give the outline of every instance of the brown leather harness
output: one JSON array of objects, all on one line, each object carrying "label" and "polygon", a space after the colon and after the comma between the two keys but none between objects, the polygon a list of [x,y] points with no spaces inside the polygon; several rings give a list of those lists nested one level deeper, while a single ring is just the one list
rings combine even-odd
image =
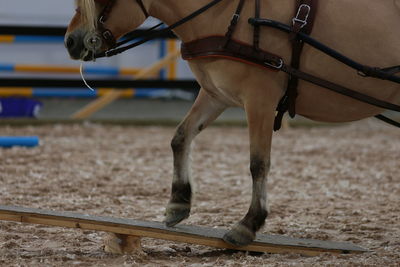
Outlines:
[{"label": "brown leather harness", "polygon": [[[234,32],[244,5],[245,0],[240,0],[237,8],[234,14],[225,36],[213,36],[204,38],[183,44],[181,48],[183,59],[188,60],[211,57],[220,57],[227,58],[253,65],[260,66],[264,68],[279,70],[282,66],[283,62],[281,58],[269,52],[259,49],[260,31],[260,25],[254,25],[253,46],[231,39]],[[310,34],[312,30],[318,4],[318,0],[300,0],[296,2],[296,13],[292,20],[293,24],[292,27],[293,31],[290,35],[290,39],[292,43],[292,52],[291,67],[297,70],[300,66],[300,59],[304,44],[301,40],[297,39],[297,34],[301,32],[306,34]],[[279,130],[281,126],[282,117],[287,110],[292,118],[295,116],[295,106],[297,95],[298,77],[289,74],[289,78],[286,92],[279,104],[277,110],[278,112],[275,121],[275,130]],[[260,0],[255,0],[255,19],[259,19],[261,6]]]},{"label": "brown leather harness", "polygon": [[[318,0],[297,0],[293,22],[291,26],[276,21],[260,18],[261,0],[255,0],[255,17],[249,19],[249,23],[254,26],[253,41],[252,45],[235,40],[232,38],[246,0],[240,0],[225,36],[210,36],[187,43],[182,44],[182,57],[187,60],[212,57],[225,58],[272,70],[285,72],[289,75],[288,84],[286,91],[277,108],[277,115],[275,121],[274,129],[279,131],[284,113],[288,110],[291,117],[295,117],[298,80],[300,79],[352,98],[384,109],[400,112],[400,105],[389,103],[317,77],[299,70],[301,54],[305,43],[321,51],[352,68],[358,71],[361,76],[388,80],[400,84],[400,76],[394,75],[400,72],[400,66],[385,68],[372,67],[356,62],[310,37],[317,10]],[[116,43],[112,33],[104,27],[104,23],[114,5],[116,0],[94,0],[105,5],[99,19],[101,36],[110,44],[111,50],[95,54],[93,58],[110,57],[118,54],[156,38],[162,34],[174,29],[196,17],[222,1],[223,0],[214,0],[168,27],[158,31],[152,31],[162,25],[158,24],[150,29],[142,36],[138,36],[132,33],[134,37]],[[292,57],[290,65],[286,65],[282,57],[260,49],[259,45],[261,25],[278,29],[289,34],[292,45]],[[376,115],[377,118],[400,128],[400,124],[382,115]],[[148,14],[142,0],[136,0],[146,17],[150,14]],[[133,43],[123,46],[138,37],[142,39]]]},{"label": "brown leather harness", "polygon": [[[304,46],[304,42],[297,38],[298,33],[302,32],[308,35],[310,35],[312,31],[317,11],[318,4],[318,0],[302,0],[297,2],[296,10],[297,12],[295,16],[292,21],[292,28],[293,32],[289,36],[292,43],[292,50],[291,67],[295,69],[300,69],[300,60],[302,52]],[[297,90],[299,78],[289,74],[288,83],[285,95],[280,102],[277,109],[278,113],[275,122],[275,129],[280,128],[281,124],[282,118],[285,112],[288,111],[290,116],[294,119],[295,113],[295,109],[297,94],[298,96]]]},{"label": "brown leather harness", "polygon": [[[273,70],[286,72],[289,76],[287,88],[285,93],[278,105],[274,126],[275,131],[280,129],[283,116],[288,110],[290,116],[294,117],[296,113],[296,104],[298,81],[301,79],[314,84],[358,100],[381,108],[400,112],[400,106],[365,95],[345,87],[317,77],[299,70],[301,55],[305,39],[307,43],[340,61],[357,70],[360,75],[389,80],[400,84],[400,77],[393,75],[400,72],[400,66],[396,66],[384,69],[362,65],[342,55],[330,48],[309,37],[312,30],[317,11],[318,4],[318,0],[297,0],[295,12],[291,27],[278,22],[259,18],[260,12],[260,0],[255,0],[255,18],[250,18],[248,22],[254,26],[254,32],[253,45],[246,44],[233,39],[232,36],[240,16],[245,0],[240,0],[237,8],[234,14],[227,32],[224,36],[213,36],[207,37],[187,43],[182,44],[182,57],[187,60],[213,57],[226,58]],[[260,26],[265,26],[274,27],[289,33],[289,36],[292,43],[292,56],[290,65],[286,65],[281,57],[260,49],[259,44]],[[378,115],[377,118],[395,126],[400,127],[400,123],[392,120],[382,115]]]}]

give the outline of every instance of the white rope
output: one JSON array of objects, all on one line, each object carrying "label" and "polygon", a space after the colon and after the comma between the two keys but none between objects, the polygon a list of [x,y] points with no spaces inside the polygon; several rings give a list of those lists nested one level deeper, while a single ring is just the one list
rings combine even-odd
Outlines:
[{"label": "white rope", "polygon": [[95,89],[94,89],[89,85],[84,77],[83,72],[83,62],[81,62],[80,67],[80,74],[83,81],[87,88],[88,88],[93,91],[95,91]]}]

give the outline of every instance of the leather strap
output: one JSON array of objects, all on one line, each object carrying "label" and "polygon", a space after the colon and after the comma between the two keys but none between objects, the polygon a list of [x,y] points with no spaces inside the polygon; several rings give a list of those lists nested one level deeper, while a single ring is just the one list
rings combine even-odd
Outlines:
[{"label": "leather strap", "polygon": [[[254,49],[258,50],[260,49],[259,45],[260,39],[260,31],[261,27],[260,25],[256,25],[254,26],[253,41],[253,45]],[[255,0],[255,17],[256,19],[260,18],[260,14],[261,6],[260,0]]]},{"label": "leather strap", "polygon": [[338,93],[352,98],[371,105],[384,109],[400,112],[400,105],[393,104],[364,94],[353,90],[343,86],[336,84],[301,71],[297,69],[291,68],[293,67],[284,64],[281,70],[298,78],[311,83]]},{"label": "leather strap", "polygon": [[226,39],[224,46],[225,46],[229,43],[236,28],[238,22],[240,18],[240,15],[242,11],[244,4],[245,0],[239,0],[239,2],[236,10],[233,16],[227,31],[225,35]]},{"label": "leather strap", "polygon": [[107,0],[109,1],[95,0],[98,2],[104,5],[105,5],[99,16],[98,21],[100,24],[104,24],[105,22],[108,18],[116,2],[116,0]]},{"label": "leather strap", "polygon": [[105,5],[99,16],[98,21],[98,31],[100,34],[102,38],[107,44],[110,47],[114,47],[116,44],[116,40],[113,34],[110,30],[105,27],[105,23],[107,20],[116,2],[116,0],[94,0],[97,2],[101,4]]},{"label": "leather strap", "polygon": [[279,66],[282,59],[278,56],[266,51],[256,50],[250,45],[233,40],[226,44],[226,36],[213,36],[197,40],[187,43],[182,43],[181,48],[182,59],[189,60],[208,57],[224,57],[254,65],[271,70]]},{"label": "leather strap", "polygon": [[213,57],[226,58],[242,62],[271,70],[279,71],[283,71],[292,76],[325,88],[338,93],[366,103],[372,105],[385,109],[400,112],[400,106],[384,101],[375,98],[358,92],[343,86],[336,84],[301,71],[283,63],[283,59],[278,56],[262,50],[258,51],[254,50],[252,46],[233,40],[230,41],[228,45],[224,48],[225,36],[212,36],[202,39],[193,41],[182,45],[182,55],[183,59],[188,60]]},{"label": "leather strap", "polygon": [[150,17],[149,16],[149,15],[142,0],[136,0],[136,1],[139,5],[143,12],[146,18]]},{"label": "leather strap", "polygon": [[[93,57],[97,59],[97,58],[110,57],[122,53],[125,51],[129,50],[165,34],[178,27],[184,24],[207,11],[209,9],[223,1],[224,0],[212,0],[207,4],[181,19],[169,26],[161,30],[155,31],[151,31],[163,25],[163,22],[153,27],[150,31],[146,31],[146,34],[139,36],[135,34],[135,31],[127,34],[132,34],[132,37],[127,38],[124,40],[117,43],[113,48],[103,52],[98,53]],[[140,40],[124,46],[123,45],[136,39],[140,39]]]},{"label": "leather strap", "polygon": [[[297,37],[298,33],[302,32],[308,35],[312,32],[314,22],[317,10],[318,2],[317,0],[298,0],[296,4],[295,15],[292,21],[292,31],[289,36],[292,43],[292,50],[291,67],[298,70],[300,66],[300,60],[304,45],[304,42]],[[298,94],[297,90],[299,79],[295,76],[289,75],[287,88],[285,94],[278,105],[277,109],[278,113],[275,120],[274,131],[280,130],[284,113],[288,110],[290,117],[294,117],[296,113],[296,101]]]},{"label": "leather strap", "polygon": [[396,127],[400,128],[400,123],[389,118],[381,114],[379,115],[377,115],[374,117],[384,122]]},{"label": "leather strap", "polygon": [[[104,5],[104,7],[99,16],[98,21],[98,30],[103,40],[107,43],[108,47],[112,48],[116,46],[117,42],[115,37],[111,31],[104,26],[116,2],[116,0],[94,0],[97,2],[103,5]],[[150,16],[149,15],[142,1],[143,0],[136,0],[136,1],[143,12],[146,18]]]}]

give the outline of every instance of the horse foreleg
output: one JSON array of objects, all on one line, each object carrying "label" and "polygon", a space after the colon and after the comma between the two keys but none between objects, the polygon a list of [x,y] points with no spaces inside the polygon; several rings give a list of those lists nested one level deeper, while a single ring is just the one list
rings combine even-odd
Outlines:
[{"label": "horse foreleg", "polygon": [[190,216],[189,215],[191,206],[192,190],[190,160],[191,143],[193,139],[225,110],[226,106],[217,100],[211,97],[202,89],[191,109],[183,121],[180,123],[172,140],[171,145],[173,151],[174,163],[174,170],[172,186],[171,197],[166,209],[166,215],[165,222],[167,226],[173,226]]},{"label": "horse foreleg", "polygon": [[268,214],[267,209],[266,179],[270,166],[270,153],[274,115],[274,110],[268,107],[268,103],[260,104],[250,103],[245,106],[246,110],[249,129],[250,141],[250,169],[252,177],[252,199],[250,207],[245,217],[230,230],[223,238],[226,242],[236,246],[243,246],[249,244],[254,240],[256,233],[263,225]]}]

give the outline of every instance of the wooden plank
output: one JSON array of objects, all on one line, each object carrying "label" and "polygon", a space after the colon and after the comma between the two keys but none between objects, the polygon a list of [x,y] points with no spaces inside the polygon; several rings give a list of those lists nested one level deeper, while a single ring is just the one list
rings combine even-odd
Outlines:
[{"label": "wooden plank", "polygon": [[294,238],[284,236],[259,234],[254,242],[248,246],[240,247],[235,247],[227,244],[221,239],[227,230],[223,229],[200,227],[196,226],[182,225],[174,227],[167,227],[162,223],[110,217],[93,216],[68,212],[60,212],[18,207],[6,206],[0,206],[0,220],[65,227],[108,232],[119,234],[153,238],[222,248],[249,251],[272,253],[297,253],[309,256],[314,256],[324,252],[337,253],[362,253],[368,250],[349,243],[336,242]]}]

